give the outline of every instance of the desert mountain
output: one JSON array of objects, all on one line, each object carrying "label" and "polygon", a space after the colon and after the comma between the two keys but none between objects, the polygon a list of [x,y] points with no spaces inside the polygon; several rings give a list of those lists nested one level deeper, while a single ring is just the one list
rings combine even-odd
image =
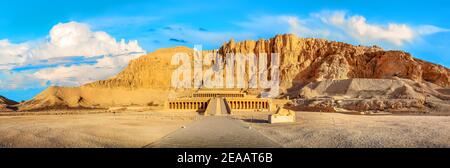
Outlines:
[{"label": "desert mountain", "polygon": [[18,103],[14,101],[0,95],[0,104],[11,105],[13,105],[18,104]]},{"label": "desert mountain", "polygon": [[11,106],[18,104],[18,103],[14,101],[0,95],[0,111],[12,111]]},{"label": "desert mountain", "polygon": [[[357,78],[384,79],[405,79],[418,83],[429,83],[438,88],[445,88],[450,86],[450,70],[442,66],[414,58],[408,53],[400,51],[386,51],[376,46],[369,47],[363,46],[356,46],[344,43],[310,38],[300,38],[294,35],[288,34],[276,36],[267,40],[249,41],[236,42],[232,40],[224,44],[217,50],[204,52],[216,52],[224,56],[228,53],[254,53],[258,57],[260,53],[279,53],[281,61],[280,65],[281,79],[280,89],[283,95],[297,97],[303,87],[311,83],[329,80],[343,80]],[[189,57],[193,57],[193,50],[186,47],[176,47],[172,48],[160,49],[131,61],[123,71],[109,79],[91,83],[78,87],[50,87],[31,100],[20,105],[20,110],[30,110],[59,107],[72,108],[85,108],[136,105],[161,104],[168,98],[188,94],[189,90],[175,90],[171,88],[171,74],[178,67],[171,64],[171,59],[174,54],[180,52],[189,53]]]}]

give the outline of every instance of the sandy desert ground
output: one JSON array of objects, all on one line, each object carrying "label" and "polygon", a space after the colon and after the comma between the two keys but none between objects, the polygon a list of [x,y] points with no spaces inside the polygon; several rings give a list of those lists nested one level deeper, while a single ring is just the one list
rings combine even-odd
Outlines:
[{"label": "sandy desert ground", "polygon": [[247,117],[246,121],[261,133],[284,147],[309,147],[366,148],[391,147],[395,148],[400,147],[417,147],[421,148],[434,147],[442,147],[446,148],[450,147],[450,116],[390,115],[353,115],[337,113],[301,112],[297,112],[296,115],[297,122],[290,124],[271,124],[263,123],[264,116],[253,116],[253,122]]},{"label": "sandy desert ground", "polygon": [[[260,113],[248,112],[246,113],[236,113],[233,118],[242,120],[243,125],[247,125],[275,143],[279,146],[286,147],[450,147],[450,116],[374,115],[354,115],[335,113],[303,112],[297,112],[297,122],[288,124],[267,124],[268,113]],[[58,114],[11,116],[0,116],[0,147],[142,147],[152,143],[196,120],[205,118],[195,113],[177,112],[140,112],[103,113],[95,114]]]},{"label": "sandy desert ground", "polygon": [[128,112],[126,113],[110,113],[92,114],[36,115],[14,116],[0,116],[0,147],[142,147],[156,140],[190,122],[198,117],[196,113],[188,113],[178,114],[174,113],[170,114],[154,112]]}]

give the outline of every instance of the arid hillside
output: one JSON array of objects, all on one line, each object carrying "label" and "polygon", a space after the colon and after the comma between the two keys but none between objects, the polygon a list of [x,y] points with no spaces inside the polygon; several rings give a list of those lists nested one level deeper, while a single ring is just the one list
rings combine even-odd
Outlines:
[{"label": "arid hillside", "polygon": [[11,106],[18,104],[18,103],[14,101],[0,95],[0,112],[5,111],[12,111],[14,108]]}]

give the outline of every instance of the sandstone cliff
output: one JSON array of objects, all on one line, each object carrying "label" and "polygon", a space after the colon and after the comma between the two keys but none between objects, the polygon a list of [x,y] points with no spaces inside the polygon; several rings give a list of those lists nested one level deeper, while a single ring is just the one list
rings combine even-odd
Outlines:
[{"label": "sandstone cliff", "polygon": [[[228,53],[255,53],[258,57],[259,53],[279,53],[281,60],[280,68],[281,76],[281,89],[284,94],[296,96],[301,88],[309,83],[330,79],[369,78],[389,78],[396,77],[408,79],[418,82],[429,82],[444,87],[450,87],[450,70],[445,67],[414,58],[410,54],[400,51],[385,51],[378,47],[354,46],[346,43],[329,41],[321,39],[301,38],[294,35],[288,34],[284,35],[278,35],[273,38],[265,40],[235,42],[231,40],[219,48],[217,52],[224,56]],[[33,99],[20,105],[21,109],[28,110],[50,107],[106,107],[118,105],[143,105],[153,102],[161,103],[168,98],[179,96],[181,92],[171,89],[171,73],[177,67],[170,64],[171,58],[176,52],[187,52],[192,58],[193,50],[186,47],[174,47],[176,48],[161,49],[131,61],[124,70],[112,78],[87,84],[76,88],[51,87]],[[205,53],[214,51],[203,51]]]}]

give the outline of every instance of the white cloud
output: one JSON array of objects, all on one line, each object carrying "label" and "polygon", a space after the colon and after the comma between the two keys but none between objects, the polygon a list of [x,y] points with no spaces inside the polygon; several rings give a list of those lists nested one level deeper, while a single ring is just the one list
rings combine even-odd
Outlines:
[{"label": "white cloud", "polygon": [[10,72],[11,71],[0,70],[0,90],[5,89],[5,90],[16,89],[22,89],[35,88],[35,87],[43,85],[45,81],[40,81],[37,79],[31,74],[26,72],[18,74]]},{"label": "white cloud", "polygon": [[322,22],[331,26],[334,26],[341,29],[350,36],[360,42],[365,43],[370,43],[387,42],[393,44],[397,46],[401,46],[406,43],[411,42],[417,37],[416,30],[406,24],[390,23],[384,25],[372,24],[368,23],[365,17],[358,15],[348,16],[345,12],[341,11],[334,11],[330,12],[324,12],[313,15],[320,18]]},{"label": "white cloud", "polygon": [[[48,39],[43,41],[30,41],[18,44],[13,44],[6,40],[0,40],[0,68],[3,72],[0,76],[9,76],[8,83],[14,83],[30,85],[31,80],[35,86],[46,84],[48,80],[52,84],[68,86],[77,85],[92,81],[106,78],[115,74],[128,64],[129,60],[133,59],[145,53],[145,50],[140,47],[137,41],[132,41],[126,42],[122,38],[119,42],[114,38],[105,32],[99,31],[92,31],[87,24],[75,22],[61,23],[54,26],[50,31]],[[71,58],[74,56],[81,56],[80,60],[86,60],[90,58],[94,58],[90,64],[78,64],[76,59],[70,66],[65,65],[68,60],[62,58]],[[34,64],[36,69],[14,72],[14,68],[21,67],[28,67]],[[15,85],[6,85],[5,82],[0,82],[0,88],[13,89],[21,86]],[[64,61],[61,66],[57,64],[58,60]],[[47,66],[51,64],[57,65],[55,66]],[[4,71],[10,71],[5,74]],[[24,79],[20,76],[26,76]]]},{"label": "white cloud", "polygon": [[29,50],[29,46],[26,44],[13,44],[9,42],[10,41],[6,39],[4,40],[0,40],[0,70],[3,69],[8,69],[14,65],[18,63],[25,62],[27,58],[26,59],[26,55],[23,55]]},{"label": "white cloud", "polygon": [[99,31],[95,32],[91,31],[88,25],[80,23],[74,22],[70,22],[68,23],[60,23],[56,25],[51,29],[50,34],[50,40],[42,46],[38,48],[31,51],[31,53],[34,57],[47,58],[67,56],[84,56],[88,57],[109,54],[118,54],[132,52],[144,52],[144,50],[139,46],[137,41],[130,41],[126,43],[123,38],[121,41],[116,41],[115,39],[105,32]]},{"label": "white cloud", "polygon": [[450,30],[448,29],[446,29],[438,27],[431,25],[422,25],[417,28],[417,32],[422,35],[427,35],[436,33],[445,32],[450,32]]},{"label": "white cloud", "polygon": [[312,14],[312,16],[320,19],[325,25],[333,27],[341,30],[343,34],[348,36],[352,38],[358,42],[365,44],[382,44],[387,43],[399,47],[404,45],[408,43],[412,43],[423,36],[441,32],[449,31],[450,30],[441,28],[431,25],[421,25],[417,26],[400,23],[388,23],[380,24],[372,23],[368,22],[364,16],[358,15],[350,15],[344,11],[321,11],[323,12]]}]

